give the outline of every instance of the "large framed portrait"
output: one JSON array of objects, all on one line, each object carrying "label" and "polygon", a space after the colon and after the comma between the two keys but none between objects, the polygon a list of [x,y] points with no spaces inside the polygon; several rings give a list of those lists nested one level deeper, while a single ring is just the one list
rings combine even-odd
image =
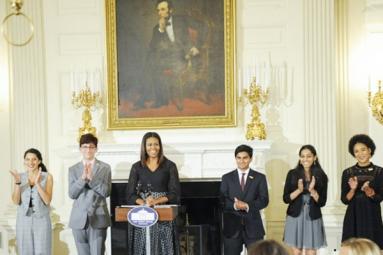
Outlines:
[{"label": "large framed portrait", "polygon": [[235,0],[106,0],[107,51],[108,103],[108,129],[129,129],[195,127],[227,127],[236,125],[235,74]]}]

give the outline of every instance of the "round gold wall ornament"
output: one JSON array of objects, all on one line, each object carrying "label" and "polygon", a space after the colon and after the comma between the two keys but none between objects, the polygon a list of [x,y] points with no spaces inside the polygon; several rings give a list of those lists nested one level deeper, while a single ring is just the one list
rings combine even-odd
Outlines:
[{"label": "round gold wall ornament", "polygon": [[[23,0],[10,0],[11,2],[11,7],[13,10],[13,12],[7,15],[2,21],[0,29],[3,35],[3,36],[8,43],[14,46],[24,46],[28,44],[32,39],[34,35],[34,26],[31,18],[24,14],[21,10],[23,4]],[[7,28],[8,24],[13,20],[18,19],[16,18],[20,18],[24,19],[27,23],[29,27],[29,32],[25,39],[18,41],[16,41],[11,37]]]}]

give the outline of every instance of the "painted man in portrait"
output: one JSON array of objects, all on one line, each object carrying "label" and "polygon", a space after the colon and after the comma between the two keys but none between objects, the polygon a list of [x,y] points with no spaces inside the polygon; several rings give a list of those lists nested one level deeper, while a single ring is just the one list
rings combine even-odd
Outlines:
[{"label": "painted man in portrait", "polygon": [[[186,85],[191,82],[192,73],[200,64],[200,47],[203,41],[203,36],[202,25],[188,16],[174,15],[174,8],[173,3],[169,0],[158,0],[156,6],[158,17],[158,22],[153,29],[146,64],[148,83],[150,87],[150,92],[142,98],[138,103],[144,105],[147,98],[152,102],[149,107],[157,108],[174,103],[180,112],[183,108],[183,102]],[[148,94],[153,98],[149,99]]]}]

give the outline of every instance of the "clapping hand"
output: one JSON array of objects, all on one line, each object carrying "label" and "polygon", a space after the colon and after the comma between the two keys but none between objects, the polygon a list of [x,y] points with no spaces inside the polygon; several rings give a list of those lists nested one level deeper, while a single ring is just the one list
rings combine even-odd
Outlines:
[{"label": "clapping hand", "polygon": [[363,193],[364,191],[367,197],[371,197],[375,195],[375,193],[374,189],[369,186],[369,183],[371,182],[367,181],[362,185],[361,191],[362,189]]},{"label": "clapping hand", "polygon": [[155,200],[152,196],[148,196],[145,201],[147,206],[150,206],[148,207],[153,206],[155,205]]},{"label": "clapping hand", "polygon": [[87,178],[87,165],[85,165],[81,176],[81,178],[84,182]]},{"label": "clapping hand", "polygon": [[348,183],[351,190],[356,190],[356,189],[358,185],[357,177],[355,175],[354,177],[350,177]]},{"label": "clapping hand", "polygon": [[40,184],[39,183],[41,180],[41,168],[39,168],[37,175],[35,177],[34,183],[36,184]]},{"label": "clapping hand", "polygon": [[235,197],[234,200],[235,209],[236,208],[239,210],[247,210],[247,203],[244,202],[240,200]]},{"label": "clapping hand", "polygon": [[87,163],[85,167],[87,169],[86,180],[87,178],[90,182],[92,180],[93,174],[92,167],[91,163]]},{"label": "clapping hand", "polygon": [[17,170],[12,170],[14,171],[9,171],[10,173],[14,178],[15,183],[19,183],[21,182],[21,178],[19,172],[18,174]]},{"label": "clapping hand", "polygon": [[88,180],[90,181],[92,179],[93,175],[91,164],[92,163],[86,163],[84,167],[83,172],[81,176],[82,180]]},{"label": "clapping hand", "polygon": [[315,176],[312,176],[311,182],[310,182],[309,186],[308,191],[311,193],[314,189],[316,182]]},{"label": "clapping hand", "polygon": [[298,181],[298,190],[301,192],[303,192],[304,188],[303,181],[304,180],[300,179]]}]

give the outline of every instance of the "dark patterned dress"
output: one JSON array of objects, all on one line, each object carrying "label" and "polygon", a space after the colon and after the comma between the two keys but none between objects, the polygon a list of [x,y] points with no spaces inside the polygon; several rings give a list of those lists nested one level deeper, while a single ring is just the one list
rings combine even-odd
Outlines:
[{"label": "dark patterned dress", "polygon": [[[372,240],[383,250],[383,228],[380,203],[383,199],[383,170],[382,168],[371,163],[370,166],[362,167],[355,165],[343,171],[342,177],[341,198],[342,202],[347,205],[347,208],[343,223],[342,242],[352,237],[365,238]],[[358,181],[358,186],[353,197],[349,202],[346,197],[346,196],[350,189],[348,182],[349,178],[357,175]],[[361,188],[366,179],[370,181],[370,187],[374,189],[375,195],[371,198],[367,197]]]},{"label": "dark patterned dress", "polygon": [[[137,162],[133,165],[130,173],[127,193],[129,203],[134,205],[136,200],[145,195],[142,193],[149,193],[155,198],[163,196],[167,196],[168,200],[168,204],[179,204],[180,198],[180,185],[176,166],[172,161],[165,159],[155,171],[152,171],[145,166],[141,166],[141,162]],[[151,242],[151,255],[180,255],[178,235],[176,229],[175,221],[167,221],[165,222],[158,222],[150,228]],[[139,228],[129,225],[128,237],[130,254],[139,255],[145,255],[146,251],[145,242],[146,244],[145,228]]]}]

